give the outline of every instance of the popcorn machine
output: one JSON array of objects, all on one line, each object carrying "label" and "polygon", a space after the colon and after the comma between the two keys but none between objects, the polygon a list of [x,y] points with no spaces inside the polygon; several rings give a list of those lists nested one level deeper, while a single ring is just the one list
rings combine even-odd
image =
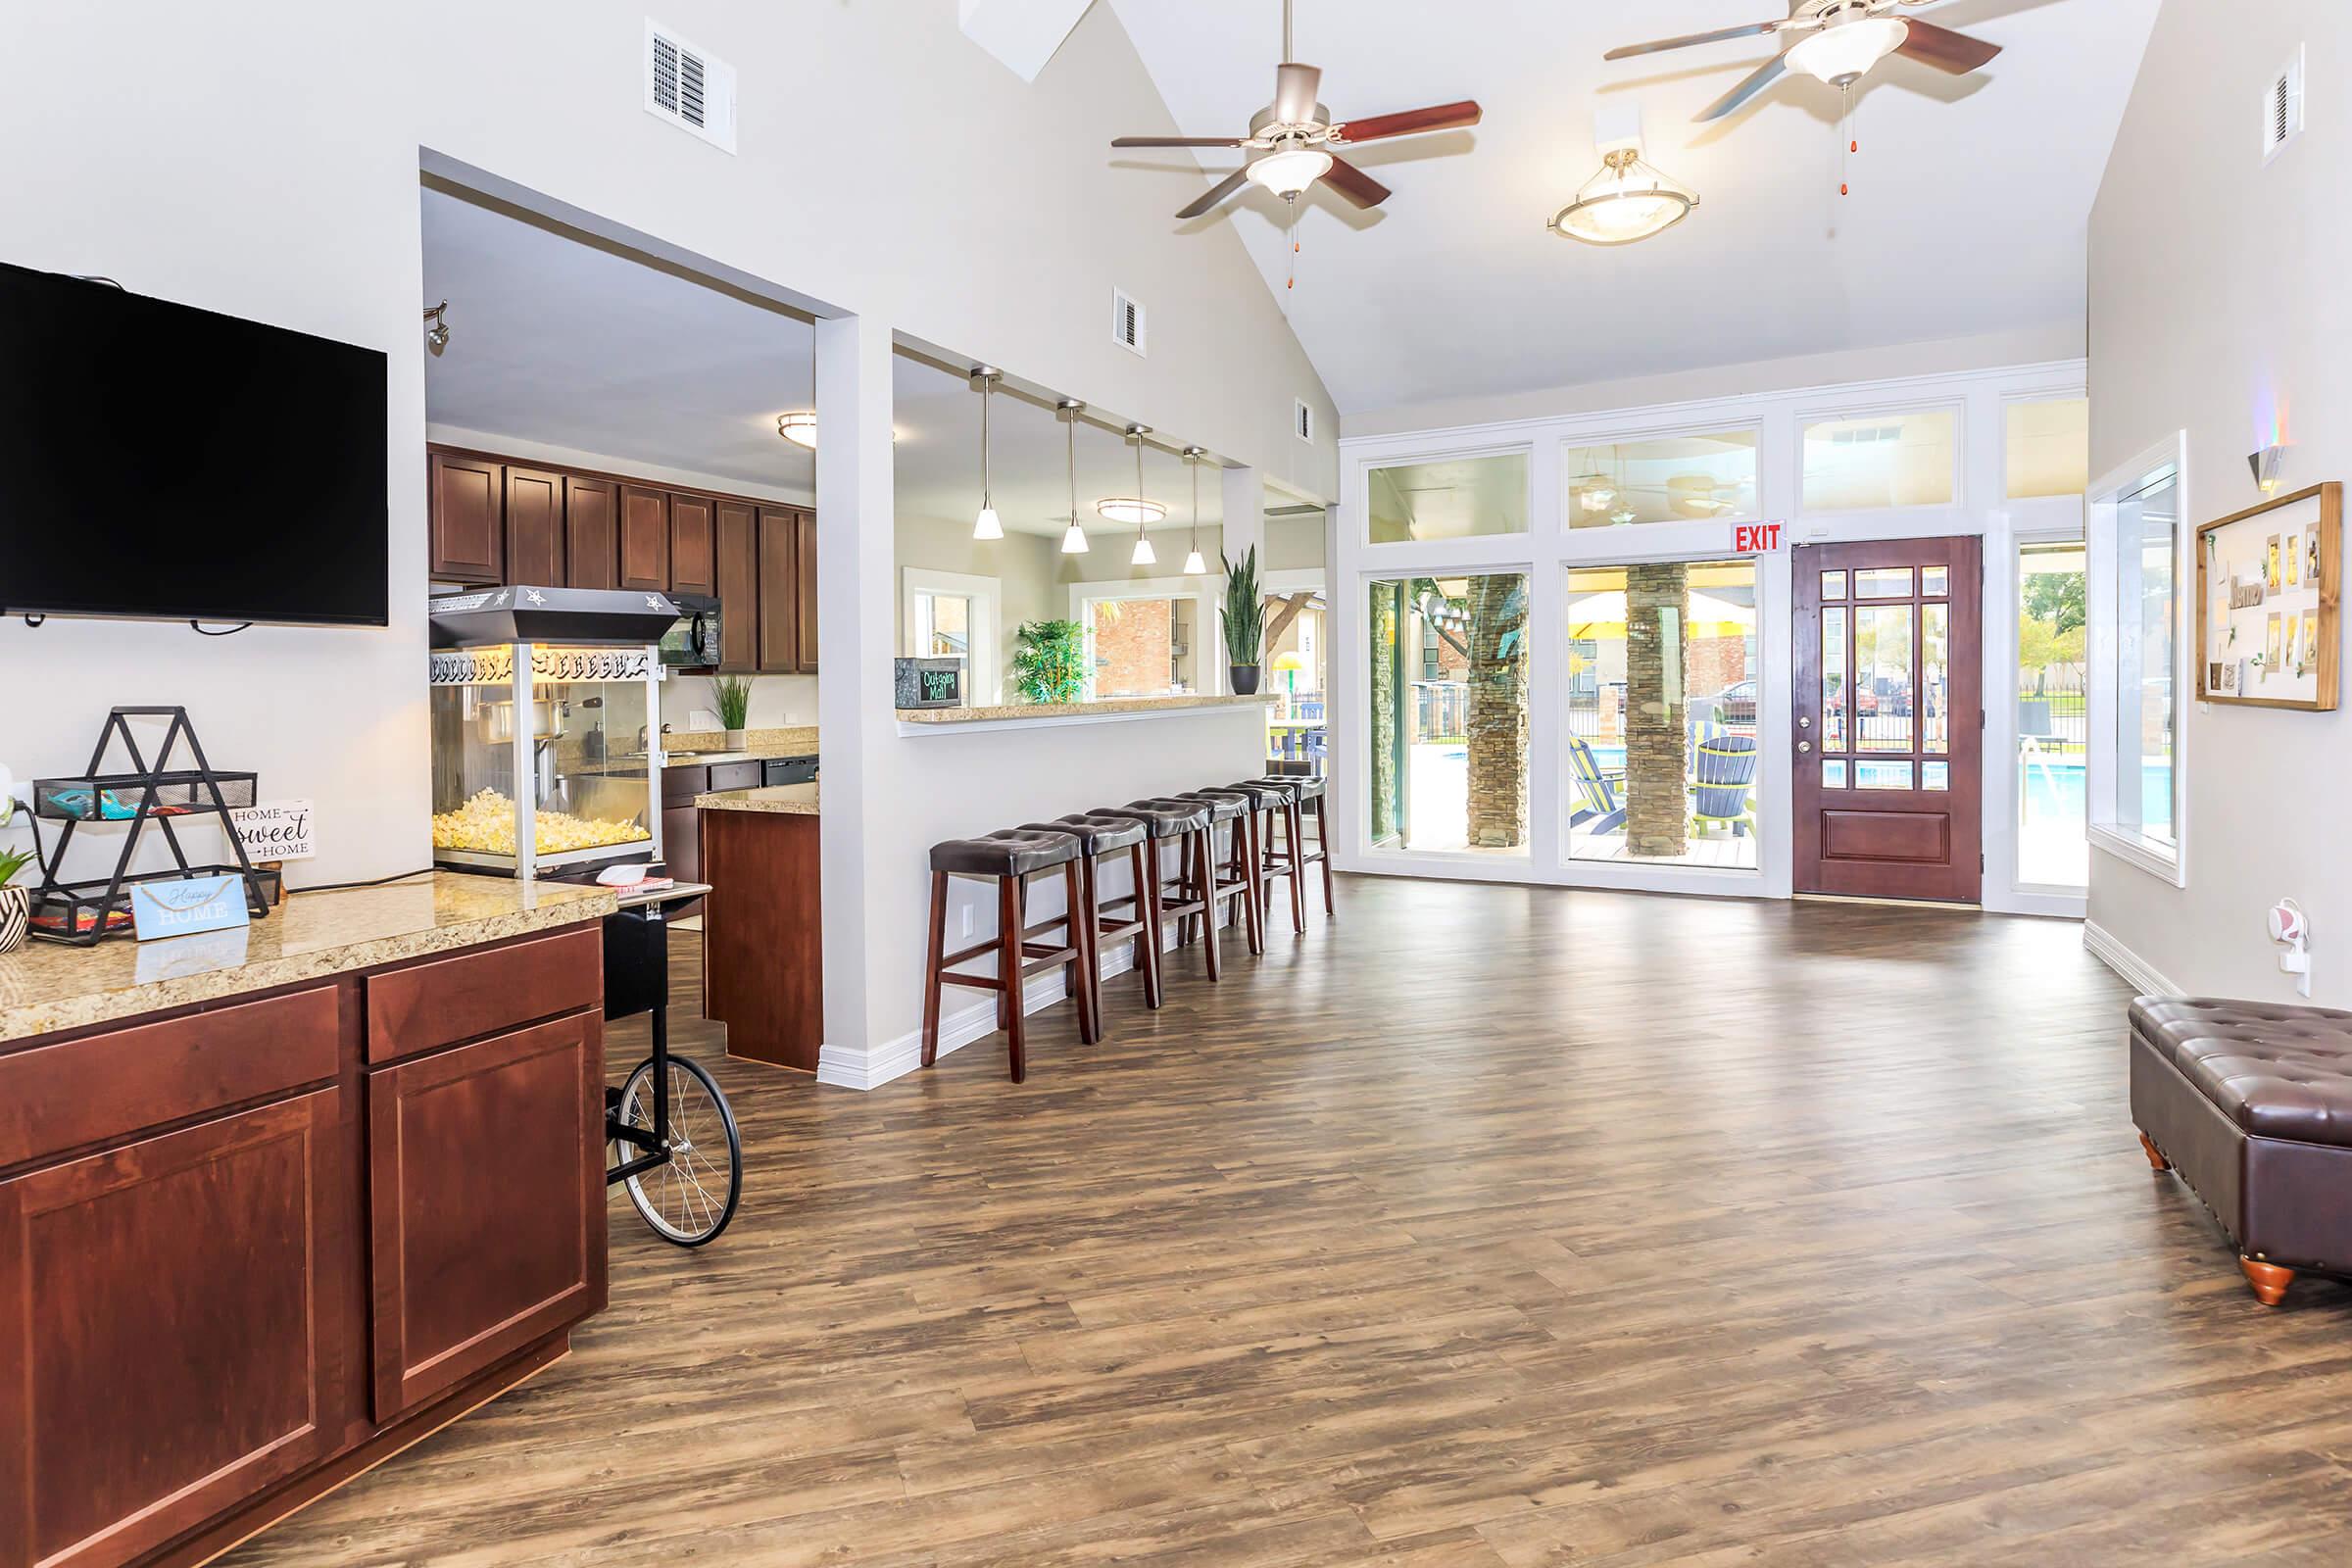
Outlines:
[{"label": "popcorn machine", "polygon": [[444,866],[529,879],[543,873],[582,875],[607,862],[661,859],[660,638],[679,617],[671,601],[659,593],[515,586],[438,597],[431,601],[430,704],[434,860]]}]

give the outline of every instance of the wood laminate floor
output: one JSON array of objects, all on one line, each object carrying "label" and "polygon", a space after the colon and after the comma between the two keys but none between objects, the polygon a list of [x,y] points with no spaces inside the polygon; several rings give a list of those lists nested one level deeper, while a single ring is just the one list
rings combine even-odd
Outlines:
[{"label": "wood laminate floor", "polygon": [[[2352,1491],[2352,1290],[2306,1277],[2277,1312],[2255,1304],[2220,1233],[2178,1180],[2150,1173],[2127,1117],[2122,986],[2064,924],[1856,906],[1734,903],[1421,882],[1343,880],[1341,915],[1206,984],[1185,963],[1155,1016],[1115,985],[1103,1047],[1080,1049],[1064,1008],[1035,1017],[1029,1084],[1008,1085],[997,1038],[867,1096],[721,1059],[712,1025],[681,1027],[680,1046],[718,1065],[747,1132],[750,1193],[732,1232],[702,1253],[662,1246],[614,1199],[612,1305],[543,1376],[241,1549],[235,1566],[344,1564],[1340,1565],[2343,1563]],[[643,1022],[614,1029],[616,1071],[642,1050]]]}]

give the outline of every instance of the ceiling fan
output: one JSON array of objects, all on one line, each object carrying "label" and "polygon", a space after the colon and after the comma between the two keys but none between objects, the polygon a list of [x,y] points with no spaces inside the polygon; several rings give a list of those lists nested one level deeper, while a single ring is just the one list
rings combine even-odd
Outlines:
[{"label": "ceiling fan", "polygon": [[1179,220],[1200,217],[1249,182],[1255,182],[1291,203],[1320,178],[1361,210],[1377,207],[1393,192],[1336,153],[1334,149],[1396,136],[1474,125],[1482,116],[1476,101],[1464,101],[1353,121],[1333,122],[1326,107],[1317,101],[1321,70],[1292,60],[1292,3],[1284,0],[1283,63],[1279,65],[1274,101],[1253,115],[1246,136],[1222,138],[1134,136],[1115,138],[1112,148],[1247,148],[1260,154],[1176,214]]},{"label": "ceiling fan", "polygon": [[1952,74],[1963,74],[1982,67],[2001,52],[2000,47],[1924,21],[1889,14],[1933,2],[1929,0],[1794,0],[1788,18],[1617,48],[1603,57],[1609,61],[1747,36],[1792,34],[1802,35],[1695,118],[1702,122],[1732,114],[1793,67],[1833,86],[1849,87],[1887,55],[1897,53]]}]

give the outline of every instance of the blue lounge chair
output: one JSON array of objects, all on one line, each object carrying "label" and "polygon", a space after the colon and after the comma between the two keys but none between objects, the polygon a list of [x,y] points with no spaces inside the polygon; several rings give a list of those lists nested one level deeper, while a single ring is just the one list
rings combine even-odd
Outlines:
[{"label": "blue lounge chair", "polygon": [[1571,737],[1568,747],[1573,778],[1583,803],[1571,815],[1571,827],[1583,827],[1595,836],[1620,830],[1625,823],[1626,809],[1619,801],[1614,782],[1601,768],[1589,742]]},{"label": "blue lounge chair", "polygon": [[1756,826],[1752,795],[1759,756],[1755,737],[1724,734],[1700,743],[1694,751],[1691,785],[1691,828],[1701,833],[1720,823],[1729,823],[1736,835],[1745,836]]}]

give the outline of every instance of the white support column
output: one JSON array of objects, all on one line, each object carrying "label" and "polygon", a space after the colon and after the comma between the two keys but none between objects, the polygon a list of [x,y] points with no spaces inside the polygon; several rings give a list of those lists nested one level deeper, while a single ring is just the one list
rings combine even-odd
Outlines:
[{"label": "white support column", "polygon": [[879,1035],[871,957],[886,942],[910,940],[906,933],[877,933],[875,890],[882,876],[904,874],[901,866],[877,864],[891,841],[887,832],[897,781],[888,749],[896,745],[892,656],[894,557],[893,359],[890,329],[870,317],[840,317],[815,322],[816,401],[820,444],[816,468],[819,626],[819,721],[823,732],[820,828],[823,928],[824,1039],[827,1048],[863,1052]]},{"label": "white support column", "polygon": [[1555,879],[1566,858],[1564,782],[1566,714],[1569,674],[1562,512],[1561,442],[1538,439],[1530,452],[1529,530],[1532,549],[1527,587],[1528,621],[1523,635],[1530,654],[1524,691],[1528,707],[1525,791],[1528,809],[1527,849],[1531,880]]},{"label": "white support column", "polygon": [[[1264,484],[1259,470],[1252,467],[1231,467],[1221,470],[1222,492],[1221,548],[1226,558],[1238,564],[1248,551],[1256,549],[1261,583],[1265,572]],[[1216,690],[1230,690],[1229,679],[1221,670],[1228,661],[1220,657]],[[1223,649],[1222,615],[1220,612],[1217,628],[1218,648]]]}]

